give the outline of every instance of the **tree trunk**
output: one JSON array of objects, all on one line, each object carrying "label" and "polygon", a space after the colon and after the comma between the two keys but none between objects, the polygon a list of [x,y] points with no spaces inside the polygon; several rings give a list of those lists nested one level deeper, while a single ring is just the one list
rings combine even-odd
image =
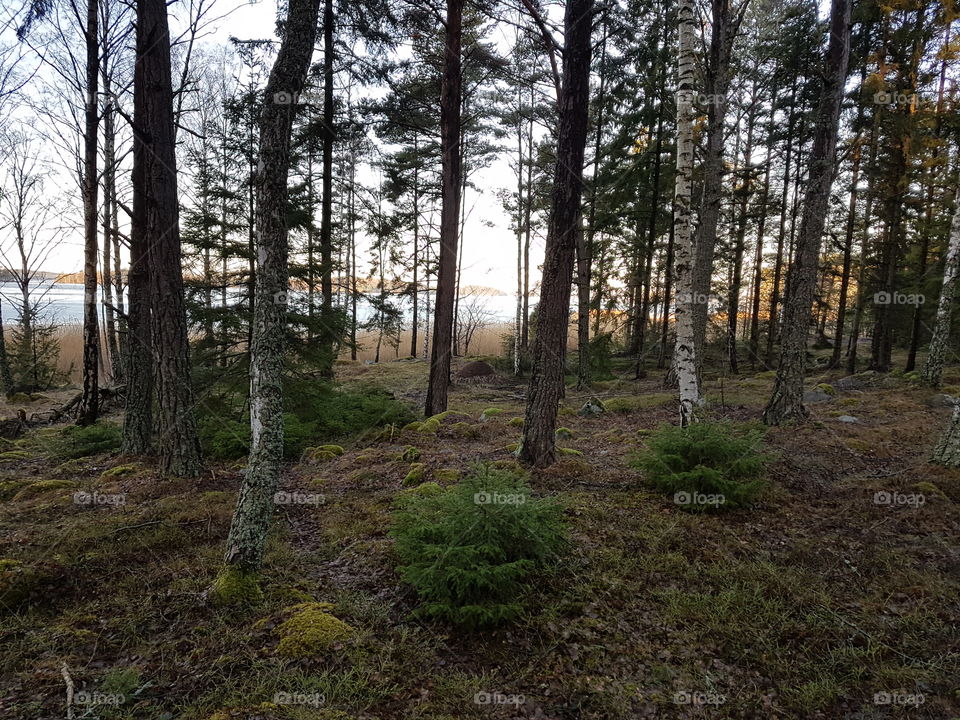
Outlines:
[{"label": "tree trunk", "polygon": [[811,155],[808,187],[805,195],[799,235],[789,280],[788,300],[785,309],[782,348],[773,394],[764,412],[764,423],[776,426],[786,420],[803,418],[807,415],[803,403],[803,385],[805,370],[806,343],[815,286],[821,241],[836,164],[836,150],[839,121],[850,51],[850,28],[851,0],[832,0],[829,39],[824,77],[824,83]]},{"label": "tree trunk", "polygon": [[669,326],[673,273],[675,238],[675,203],[671,208],[671,221],[669,229],[664,268],[664,287],[662,303],[662,313],[660,339],[660,347],[657,365],[657,369],[664,369],[667,364],[667,357],[671,354],[668,350],[669,340]]},{"label": "tree trunk", "polygon": [[83,142],[84,147],[83,170],[84,256],[84,300],[82,381],[83,387],[77,422],[84,425],[95,423],[98,419],[99,405],[98,391],[99,359],[99,326],[97,312],[97,273],[98,251],[97,224],[98,207],[97,202],[98,186],[97,165],[99,112],[98,107],[99,54],[98,1],[88,0],[85,33],[86,55],[86,97]]},{"label": "tree trunk", "polygon": [[452,338],[454,313],[461,178],[460,132],[462,12],[464,0],[447,0],[446,36],[440,107],[441,145],[442,160],[440,245],[429,380],[424,413],[430,417],[446,410],[450,376]]},{"label": "tree trunk", "polygon": [[843,253],[843,259],[840,292],[837,310],[836,329],[830,367],[837,367],[840,362],[849,283],[851,273],[853,240],[856,223],[856,211],[857,207],[859,174],[861,158],[860,135],[853,139],[851,180],[848,213],[845,231]]},{"label": "tree trunk", "polygon": [[675,371],[679,389],[680,424],[683,428],[696,421],[698,412],[703,403],[701,394],[696,355],[699,350],[695,344],[694,251],[692,240],[691,192],[694,148],[693,138],[694,108],[694,0],[680,0],[678,7],[679,27],[678,73],[677,78],[677,139],[675,201],[674,281],[676,288],[676,336],[673,367]]},{"label": "tree trunk", "polygon": [[564,18],[563,78],[558,102],[559,116],[556,162],[541,286],[541,292],[533,354],[533,366],[526,405],[523,437],[519,455],[522,462],[539,467],[547,466],[555,460],[555,422],[564,387],[564,367],[570,307],[571,282],[578,234],[581,230],[582,175],[587,129],[593,0],[567,0]]},{"label": "tree trunk", "polygon": [[742,281],[748,206],[752,176],[752,157],[755,116],[752,104],[747,119],[747,132],[743,156],[744,164],[738,222],[735,236],[733,266],[728,301],[727,351],[731,375],[738,373],[737,335],[740,293]]},{"label": "tree trunk", "polygon": [[759,219],[757,231],[757,238],[754,257],[751,320],[749,334],[749,350],[751,366],[755,367],[760,360],[759,355],[759,317],[761,300],[763,253],[769,196],[772,148],[773,144],[771,135],[775,124],[776,98],[778,91],[775,85],[773,91],[774,99],[771,109],[768,127],[766,154],[764,164],[764,177],[759,206]]},{"label": "tree trunk", "polygon": [[960,467],[960,405],[954,407],[950,423],[940,437],[931,458],[931,462],[941,465],[953,467]]},{"label": "tree trunk", "polygon": [[332,0],[324,0],[323,13],[323,33],[324,41],[323,62],[324,84],[323,113],[321,225],[320,231],[321,273],[321,291],[322,295],[320,348],[322,373],[328,376],[333,375],[334,349],[337,337],[333,315],[332,256],[333,251],[332,228],[333,186],[332,180],[333,164],[333,148],[335,140],[334,119],[334,13]]},{"label": "tree trunk", "polygon": [[261,566],[263,550],[273,512],[273,495],[277,489],[284,442],[282,380],[285,347],[288,244],[286,218],[288,195],[287,183],[290,160],[290,140],[295,106],[291,101],[303,88],[317,32],[319,0],[290,0],[285,34],[267,83],[259,123],[260,134],[259,167],[257,178],[257,274],[253,345],[251,352],[251,385],[250,408],[251,444],[247,470],[244,475],[227,542],[225,561],[230,567],[245,573],[256,572]]},{"label": "tree trunk", "polygon": [[103,138],[104,152],[103,187],[104,192],[102,230],[103,243],[102,256],[102,285],[105,319],[105,331],[113,383],[119,384],[123,383],[123,365],[117,335],[117,326],[115,312],[114,286],[112,256],[113,213],[117,210],[114,202],[116,177],[115,156],[115,140],[112,91],[109,75],[106,71],[106,58],[104,58],[102,76],[105,97],[103,114],[104,130]]},{"label": "tree trunk", "polygon": [[193,409],[194,396],[190,380],[190,365],[181,263],[170,47],[167,14],[165,0],[140,0],[137,4],[137,67],[140,87],[135,90],[135,122],[142,137],[143,188],[142,223],[149,265],[152,329],[156,374],[159,471],[163,474],[184,477],[196,477],[201,470],[200,449]]},{"label": "tree trunk", "polygon": [[951,223],[950,236],[945,261],[943,282],[927,359],[922,371],[922,379],[925,384],[935,388],[940,386],[949,336],[958,270],[960,262],[960,196]]}]

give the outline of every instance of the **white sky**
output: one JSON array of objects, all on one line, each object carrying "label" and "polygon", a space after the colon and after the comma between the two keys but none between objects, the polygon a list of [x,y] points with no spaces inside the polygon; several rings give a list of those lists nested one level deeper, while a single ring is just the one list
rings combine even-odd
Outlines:
[{"label": "white sky", "polygon": [[[516,182],[504,156],[495,159],[489,166],[478,171],[471,179],[474,188],[468,188],[464,201],[468,216],[462,240],[463,247],[462,284],[493,287],[507,294],[514,294],[516,286],[516,238],[509,228],[509,220],[497,197],[498,190],[514,187]],[[210,28],[200,44],[212,46],[227,44],[231,36],[241,39],[261,39],[273,37],[276,12],[276,0],[263,0],[251,3],[240,0],[217,0],[213,15],[225,17]],[[72,213],[76,214],[75,226],[43,266],[43,270],[65,273],[81,271],[83,246],[79,196],[74,176],[51,159],[50,166],[54,172],[53,182],[61,194],[72,199]],[[531,283],[536,283],[543,254],[543,240],[535,236],[531,252]],[[35,123],[29,110],[24,109],[11,119],[10,127]],[[508,29],[496,29],[493,40],[509,44]],[[171,6],[171,14],[182,15],[186,9],[182,1]],[[0,40],[10,42],[14,38],[9,27],[0,33]],[[26,98],[37,97],[33,86],[39,78],[35,78],[35,83],[25,91]],[[0,229],[0,243],[6,242],[5,232]],[[185,175],[180,182],[185,189],[189,179]],[[365,256],[361,269],[367,265]],[[316,52],[314,62],[320,57]]]}]

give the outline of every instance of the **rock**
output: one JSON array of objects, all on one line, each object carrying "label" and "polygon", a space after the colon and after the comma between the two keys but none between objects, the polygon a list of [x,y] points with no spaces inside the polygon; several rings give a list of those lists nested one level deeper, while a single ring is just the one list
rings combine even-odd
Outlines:
[{"label": "rock", "polygon": [[948,394],[939,393],[931,397],[928,404],[933,407],[952,407],[960,403],[960,398],[957,398]]},{"label": "rock", "polygon": [[494,368],[486,362],[480,361],[474,361],[466,364],[457,371],[454,376],[457,381],[464,382],[473,382],[477,383],[496,378],[496,372]]},{"label": "rock", "polygon": [[838,422],[847,423],[859,423],[859,419],[855,417],[847,415],[842,415],[836,418]]},{"label": "rock", "polygon": [[595,416],[606,412],[606,409],[601,401],[595,397],[590,397],[578,412],[578,415],[583,416]]},{"label": "rock", "polygon": [[818,388],[815,388],[804,392],[802,400],[804,404],[813,404],[827,402],[833,399],[831,395]]}]

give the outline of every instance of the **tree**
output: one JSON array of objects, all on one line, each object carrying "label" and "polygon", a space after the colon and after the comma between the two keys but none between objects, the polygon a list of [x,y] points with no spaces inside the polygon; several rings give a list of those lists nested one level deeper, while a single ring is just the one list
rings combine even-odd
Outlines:
[{"label": "tree", "polygon": [[934,328],[927,359],[922,371],[923,382],[932,387],[940,386],[949,336],[958,272],[960,272],[960,196],[954,211],[950,232],[949,242],[944,263],[944,273]]},{"label": "tree", "polygon": [[228,568],[223,577],[235,575],[248,576],[259,570],[273,509],[273,495],[278,485],[283,446],[282,376],[285,352],[288,242],[285,216],[291,137],[296,98],[304,87],[317,32],[319,0],[290,0],[283,38],[265,88],[259,122],[259,158],[257,178],[257,265],[253,345],[251,349],[251,381],[250,404],[251,445],[248,463],[232,520],[224,560]]},{"label": "tree", "polygon": [[521,461],[541,468],[555,461],[555,422],[564,387],[564,370],[572,278],[578,233],[582,232],[581,221],[582,178],[587,129],[592,26],[594,11],[594,0],[567,0],[564,16],[563,74],[558,97],[559,120],[554,178],[541,285],[541,291],[533,353],[533,363],[525,413],[524,430],[519,455]]},{"label": "tree", "polygon": [[[163,0],[139,0],[137,7],[137,57],[134,82],[134,126],[138,139],[134,157],[134,224],[138,226],[138,260],[149,263],[150,324],[157,396],[157,445],[160,473],[183,477],[195,477],[201,470],[200,448],[194,413],[181,260],[175,145],[175,132],[169,32],[166,5]],[[131,331],[140,338],[143,328]]]},{"label": "tree", "polygon": [[818,266],[818,259],[830,192],[835,172],[839,119],[850,54],[851,0],[832,0],[829,37],[824,73],[824,82],[810,159],[810,172],[797,244],[788,282],[788,291],[784,317],[782,349],[772,396],[764,411],[763,419],[766,424],[778,425],[787,420],[804,418],[807,412],[803,404],[803,384],[805,373],[807,337]]},{"label": "tree", "polygon": [[460,201],[461,197],[461,51],[463,0],[447,0],[445,31],[445,48],[440,100],[442,172],[441,181],[441,198],[440,245],[429,382],[425,405],[425,415],[431,416],[446,410],[449,385],[453,331]]},{"label": "tree", "polygon": [[691,192],[693,163],[694,81],[694,9],[692,0],[680,0],[678,7],[678,33],[679,37],[677,95],[677,150],[676,154],[674,267],[673,280],[676,290],[675,312],[676,320],[676,334],[674,362],[679,388],[680,426],[685,427],[696,421],[698,410],[703,405],[697,368],[694,317],[694,256],[692,239]]}]

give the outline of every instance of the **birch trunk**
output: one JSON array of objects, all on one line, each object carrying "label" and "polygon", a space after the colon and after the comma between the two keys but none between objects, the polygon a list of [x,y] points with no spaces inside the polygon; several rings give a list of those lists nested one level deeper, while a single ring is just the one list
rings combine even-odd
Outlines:
[{"label": "birch trunk", "polygon": [[259,162],[256,184],[258,198],[256,215],[257,261],[253,344],[251,350],[251,391],[250,404],[251,448],[227,542],[225,561],[229,568],[245,573],[255,572],[259,569],[274,507],[273,496],[278,485],[283,446],[282,378],[285,343],[288,244],[286,218],[288,195],[287,183],[290,160],[290,140],[296,97],[303,88],[317,32],[319,0],[290,0],[286,31],[268,80],[259,122],[260,136]]},{"label": "birch trunk", "polygon": [[697,412],[702,405],[700,386],[697,370],[694,323],[694,304],[691,192],[693,164],[694,82],[694,5],[692,0],[680,0],[678,7],[678,31],[679,35],[677,97],[677,151],[674,207],[675,213],[674,266],[673,280],[676,290],[676,337],[673,363],[679,388],[680,423],[683,428],[696,421]]},{"label": "birch trunk", "polygon": [[804,418],[807,413],[802,401],[805,369],[807,335],[817,276],[819,254],[831,187],[835,172],[839,119],[850,52],[850,28],[851,0],[833,0],[831,7],[830,36],[827,53],[823,92],[819,108],[810,161],[809,185],[806,192],[794,260],[789,277],[782,335],[782,348],[773,394],[764,412],[763,421],[769,425],[778,425],[787,420]]}]

